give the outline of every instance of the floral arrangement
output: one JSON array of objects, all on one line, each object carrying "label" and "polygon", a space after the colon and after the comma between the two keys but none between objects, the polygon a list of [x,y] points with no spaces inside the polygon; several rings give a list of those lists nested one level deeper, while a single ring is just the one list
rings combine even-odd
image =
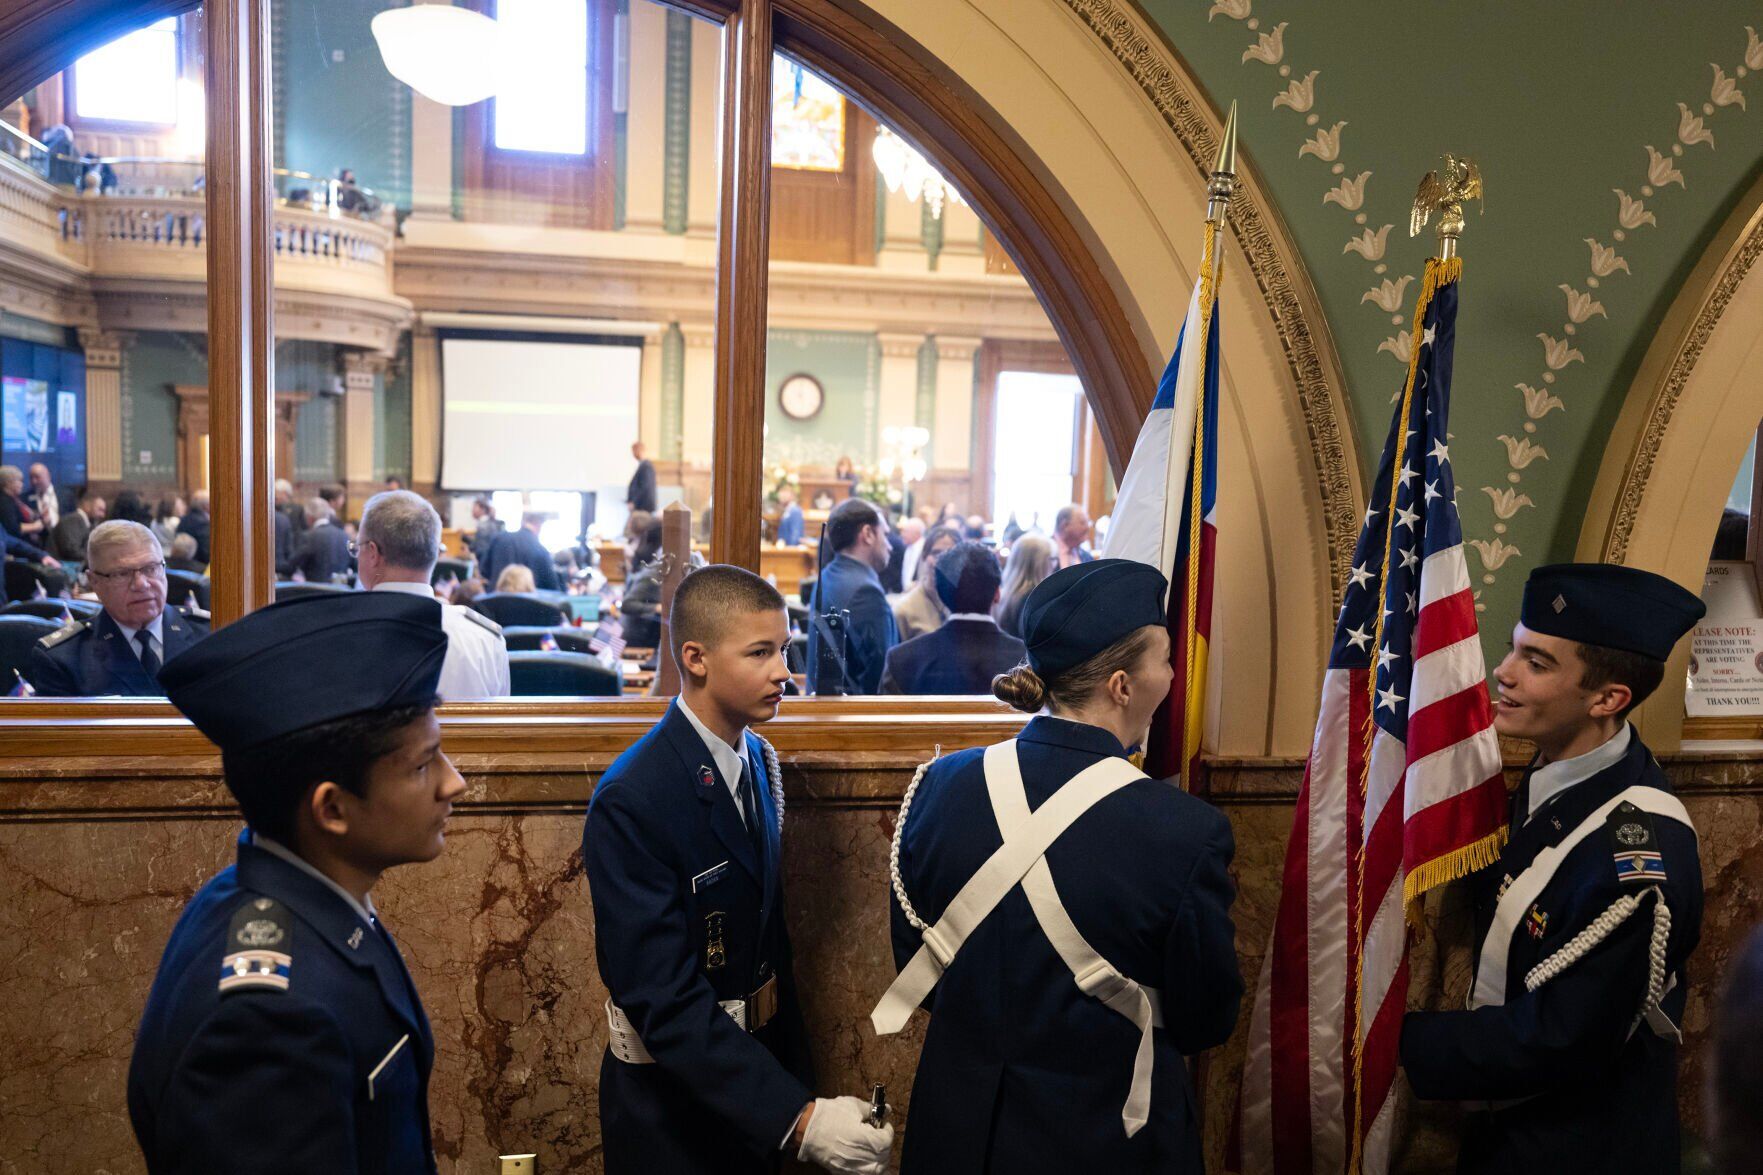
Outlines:
[{"label": "floral arrangement", "polygon": [[776,504],[781,491],[786,487],[795,491],[799,501],[801,488],[799,475],[778,464],[771,471],[771,486],[767,495],[767,501]]}]

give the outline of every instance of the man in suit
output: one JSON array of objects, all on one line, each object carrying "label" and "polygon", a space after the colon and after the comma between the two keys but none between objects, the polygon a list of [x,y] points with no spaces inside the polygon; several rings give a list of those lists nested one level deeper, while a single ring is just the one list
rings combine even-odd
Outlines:
[{"label": "man in suit", "polygon": [[94,622],[74,621],[41,640],[29,653],[25,675],[39,697],[160,696],[164,692],[158,680],[164,663],[209,635],[206,621],[166,607],[167,583],[163,551],[151,530],[136,523],[114,520],[96,526],[88,542],[87,574],[104,608]]},{"label": "man in suit", "polygon": [[490,552],[496,538],[506,530],[504,524],[496,515],[496,509],[490,495],[479,495],[473,502],[471,510],[475,525],[470,544],[473,556],[480,566],[480,572],[488,563]]},{"label": "man in suit", "polygon": [[1026,659],[1025,643],[1001,631],[990,613],[1000,595],[1001,571],[995,554],[984,545],[967,540],[941,556],[932,573],[935,589],[950,614],[942,627],[893,647],[886,655],[880,691],[887,694],[932,695],[990,695],[994,678],[1015,668]]},{"label": "man in suit", "polygon": [[293,485],[285,479],[277,479],[274,484],[275,509],[278,514],[287,518],[291,525],[292,533],[297,536],[308,528],[303,508],[295,499]]},{"label": "man in suit", "polygon": [[1083,545],[1088,541],[1092,527],[1091,519],[1081,505],[1071,504],[1060,509],[1055,515],[1054,534],[1057,551],[1057,568],[1063,568],[1092,561],[1096,556]]},{"label": "man in suit", "polygon": [[178,523],[178,533],[189,535],[196,539],[197,547],[195,559],[205,565],[211,561],[210,550],[211,523],[209,493],[205,490],[197,490],[190,493],[188,511]]},{"label": "man in suit", "polygon": [[28,469],[30,488],[27,498],[45,525],[43,536],[52,536],[60,517],[74,509],[74,497],[71,491],[63,490],[53,484],[51,471],[43,463],[34,463]]},{"label": "man in suit", "polygon": [[286,578],[292,574],[296,548],[294,523],[291,515],[278,507],[273,515],[274,537],[274,557],[275,571],[278,578]]},{"label": "man in suit", "polygon": [[644,445],[639,441],[632,444],[631,451],[637,465],[628,486],[626,503],[628,510],[654,513],[657,508],[657,478],[653,464],[646,458]]},{"label": "man in suit", "polygon": [[781,890],[782,784],[776,752],[749,728],[775,716],[788,680],[789,618],[777,589],[745,569],[717,565],[693,572],[680,584],[673,602],[669,650],[680,669],[681,691],[661,721],[605,771],[592,799],[584,830],[583,853],[594,912],[597,963],[608,992],[609,1044],[600,1067],[599,1100],[606,1175],[757,1175],[775,1171],[782,1153],[853,1175],[882,1175],[891,1146],[893,1128],[866,1125],[867,1102],[855,1097],[815,1099]]},{"label": "man in suit", "polygon": [[333,583],[346,578],[351,566],[348,537],[339,524],[332,508],[323,498],[314,498],[307,503],[305,510],[310,525],[307,530],[298,540],[291,570],[303,576],[306,582]]},{"label": "man in suit", "polygon": [[434,693],[447,645],[437,602],[392,593],[350,593],[294,599],[253,612],[167,665],[163,677],[170,700],[220,749],[225,780],[246,818],[235,861],[192,897],[168,940],[138,1028],[127,1081],[130,1118],[150,1175],[339,1172],[434,1175],[427,1086],[435,1048],[428,1020],[397,945],[378,915],[370,892],[386,869],[438,857],[453,801],[464,792],[463,780],[441,751]]},{"label": "man in suit", "polygon": [[532,571],[536,590],[559,591],[561,587],[551,552],[545,548],[538,536],[547,515],[542,512],[529,511],[523,514],[521,528],[497,536],[491,546],[484,570],[484,578],[493,585],[504,569],[512,564],[524,564]]},{"label": "man in suit", "polygon": [[898,641],[897,627],[878,574],[887,565],[891,552],[887,519],[874,505],[860,498],[849,498],[835,506],[827,521],[823,538],[836,556],[826,564],[817,580],[810,625],[807,664],[808,693],[830,695],[868,695],[878,693],[886,654]]},{"label": "man in suit", "polygon": [[926,525],[921,518],[909,517],[902,520],[897,530],[904,545],[901,566],[902,585],[912,585],[918,582],[919,563],[923,553]]},{"label": "man in suit", "polygon": [[804,514],[798,502],[795,487],[785,484],[778,489],[779,512],[778,531],[778,543],[784,546],[800,546],[803,540],[805,529],[805,519]]},{"label": "man in suit", "polygon": [[77,507],[61,516],[51,532],[51,551],[58,559],[76,562],[85,562],[87,543],[92,529],[106,518],[106,502],[102,497],[89,490],[79,498]]},{"label": "man in suit", "polygon": [[890,596],[897,595],[905,590],[906,582],[903,578],[904,560],[906,545],[899,533],[890,527],[886,537],[888,548],[888,555],[886,563],[879,573],[884,592]]},{"label": "man in suit", "polygon": [[1511,651],[1496,669],[1495,730],[1533,744],[1538,751],[1514,797],[1510,837],[1495,864],[1470,878],[1479,942],[1468,1010],[1408,1013],[1401,1024],[1400,1056],[1417,1097],[1467,1103],[1458,1172],[1676,1172],[1681,1168],[1676,1067],[1688,985],[1685,963],[1698,941],[1703,895],[1696,829],[1626,716],[1661,683],[1672,647],[1706,613],[1702,602],[1679,584],[1636,568],[1595,563],[1537,567],[1526,584]]},{"label": "man in suit", "polygon": [[[358,540],[361,588],[371,591],[403,593],[420,598],[435,598],[431,582],[440,551],[441,520],[432,505],[414,492],[398,490],[377,494],[364,505]],[[507,645],[500,625],[473,609],[450,604],[443,606],[442,625],[450,640],[439,683],[439,695],[448,702],[506,696],[511,692],[511,670]]]}]

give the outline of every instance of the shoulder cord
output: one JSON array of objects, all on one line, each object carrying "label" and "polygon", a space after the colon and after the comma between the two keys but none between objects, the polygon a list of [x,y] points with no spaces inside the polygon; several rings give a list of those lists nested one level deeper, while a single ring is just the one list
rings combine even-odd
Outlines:
[{"label": "shoulder cord", "polygon": [[1671,915],[1661,890],[1654,886],[1635,894],[1623,895],[1588,926],[1528,973],[1525,978],[1526,991],[1532,991],[1558,976],[1616,930],[1638,907],[1649,894],[1655,897],[1652,932],[1649,947],[1649,969],[1646,997],[1642,1013],[1658,1005],[1666,990],[1666,952],[1671,926]]},{"label": "shoulder cord", "polygon": [[777,754],[773,746],[764,738],[756,735],[763,749],[769,785],[776,812],[776,821],[780,837],[782,836],[785,802],[781,771]]},{"label": "shoulder cord", "polygon": [[941,754],[941,748],[938,744],[933,747],[933,759],[919,765],[911,782],[905,791],[891,842],[889,864],[890,875],[893,892],[909,924],[922,933],[929,925],[919,917],[908,896],[901,875],[899,861],[901,841],[912,801],[917,788],[928,770]]}]

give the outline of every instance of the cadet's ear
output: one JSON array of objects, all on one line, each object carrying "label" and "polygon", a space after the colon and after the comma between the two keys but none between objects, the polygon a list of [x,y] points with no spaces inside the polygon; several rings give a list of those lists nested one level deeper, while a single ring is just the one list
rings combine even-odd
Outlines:
[{"label": "cadet's ear", "polygon": [[308,794],[305,806],[307,815],[318,830],[336,836],[346,835],[349,829],[348,814],[344,798],[347,793],[335,782],[325,781],[316,785]]},{"label": "cadet's ear", "polygon": [[678,660],[681,673],[700,680],[708,677],[708,671],[705,658],[707,650],[704,644],[694,641],[686,641],[680,646]]},{"label": "cadet's ear", "polygon": [[1131,691],[1131,676],[1123,669],[1114,671],[1108,681],[1108,692],[1111,699],[1115,704],[1124,707],[1130,703]]},{"label": "cadet's ear", "polygon": [[1619,682],[1611,682],[1592,692],[1588,714],[1592,717],[1597,718],[1615,717],[1628,708],[1632,701],[1633,695],[1631,688]]}]

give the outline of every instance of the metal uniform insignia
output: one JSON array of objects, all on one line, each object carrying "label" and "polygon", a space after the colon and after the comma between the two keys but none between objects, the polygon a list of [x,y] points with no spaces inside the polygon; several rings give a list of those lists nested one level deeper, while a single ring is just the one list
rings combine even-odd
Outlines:
[{"label": "metal uniform insignia", "polygon": [[708,766],[701,766],[698,770],[698,781],[701,787],[710,788],[715,786],[716,778],[712,768]]},{"label": "metal uniform insignia", "polygon": [[259,897],[240,907],[233,915],[227,935],[227,953],[222,960],[218,991],[224,993],[241,990],[288,990],[291,965],[291,942],[292,922],[283,906],[271,898]]},{"label": "metal uniform insignia", "polygon": [[724,928],[726,920],[726,913],[722,911],[714,911],[706,915],[706,946],[705,967],[707,971],[720,969],[727,965],[727,953],[724,938]]},{"label": "metal uniform insignia", "polygon": [[1663,859],[1650,814],[1630,803],[1624,802],[1613,811],[1607,821],[1607,830],[1610,840],[1617,879],[1624,884],[1654,884],[1668,880]]}]

